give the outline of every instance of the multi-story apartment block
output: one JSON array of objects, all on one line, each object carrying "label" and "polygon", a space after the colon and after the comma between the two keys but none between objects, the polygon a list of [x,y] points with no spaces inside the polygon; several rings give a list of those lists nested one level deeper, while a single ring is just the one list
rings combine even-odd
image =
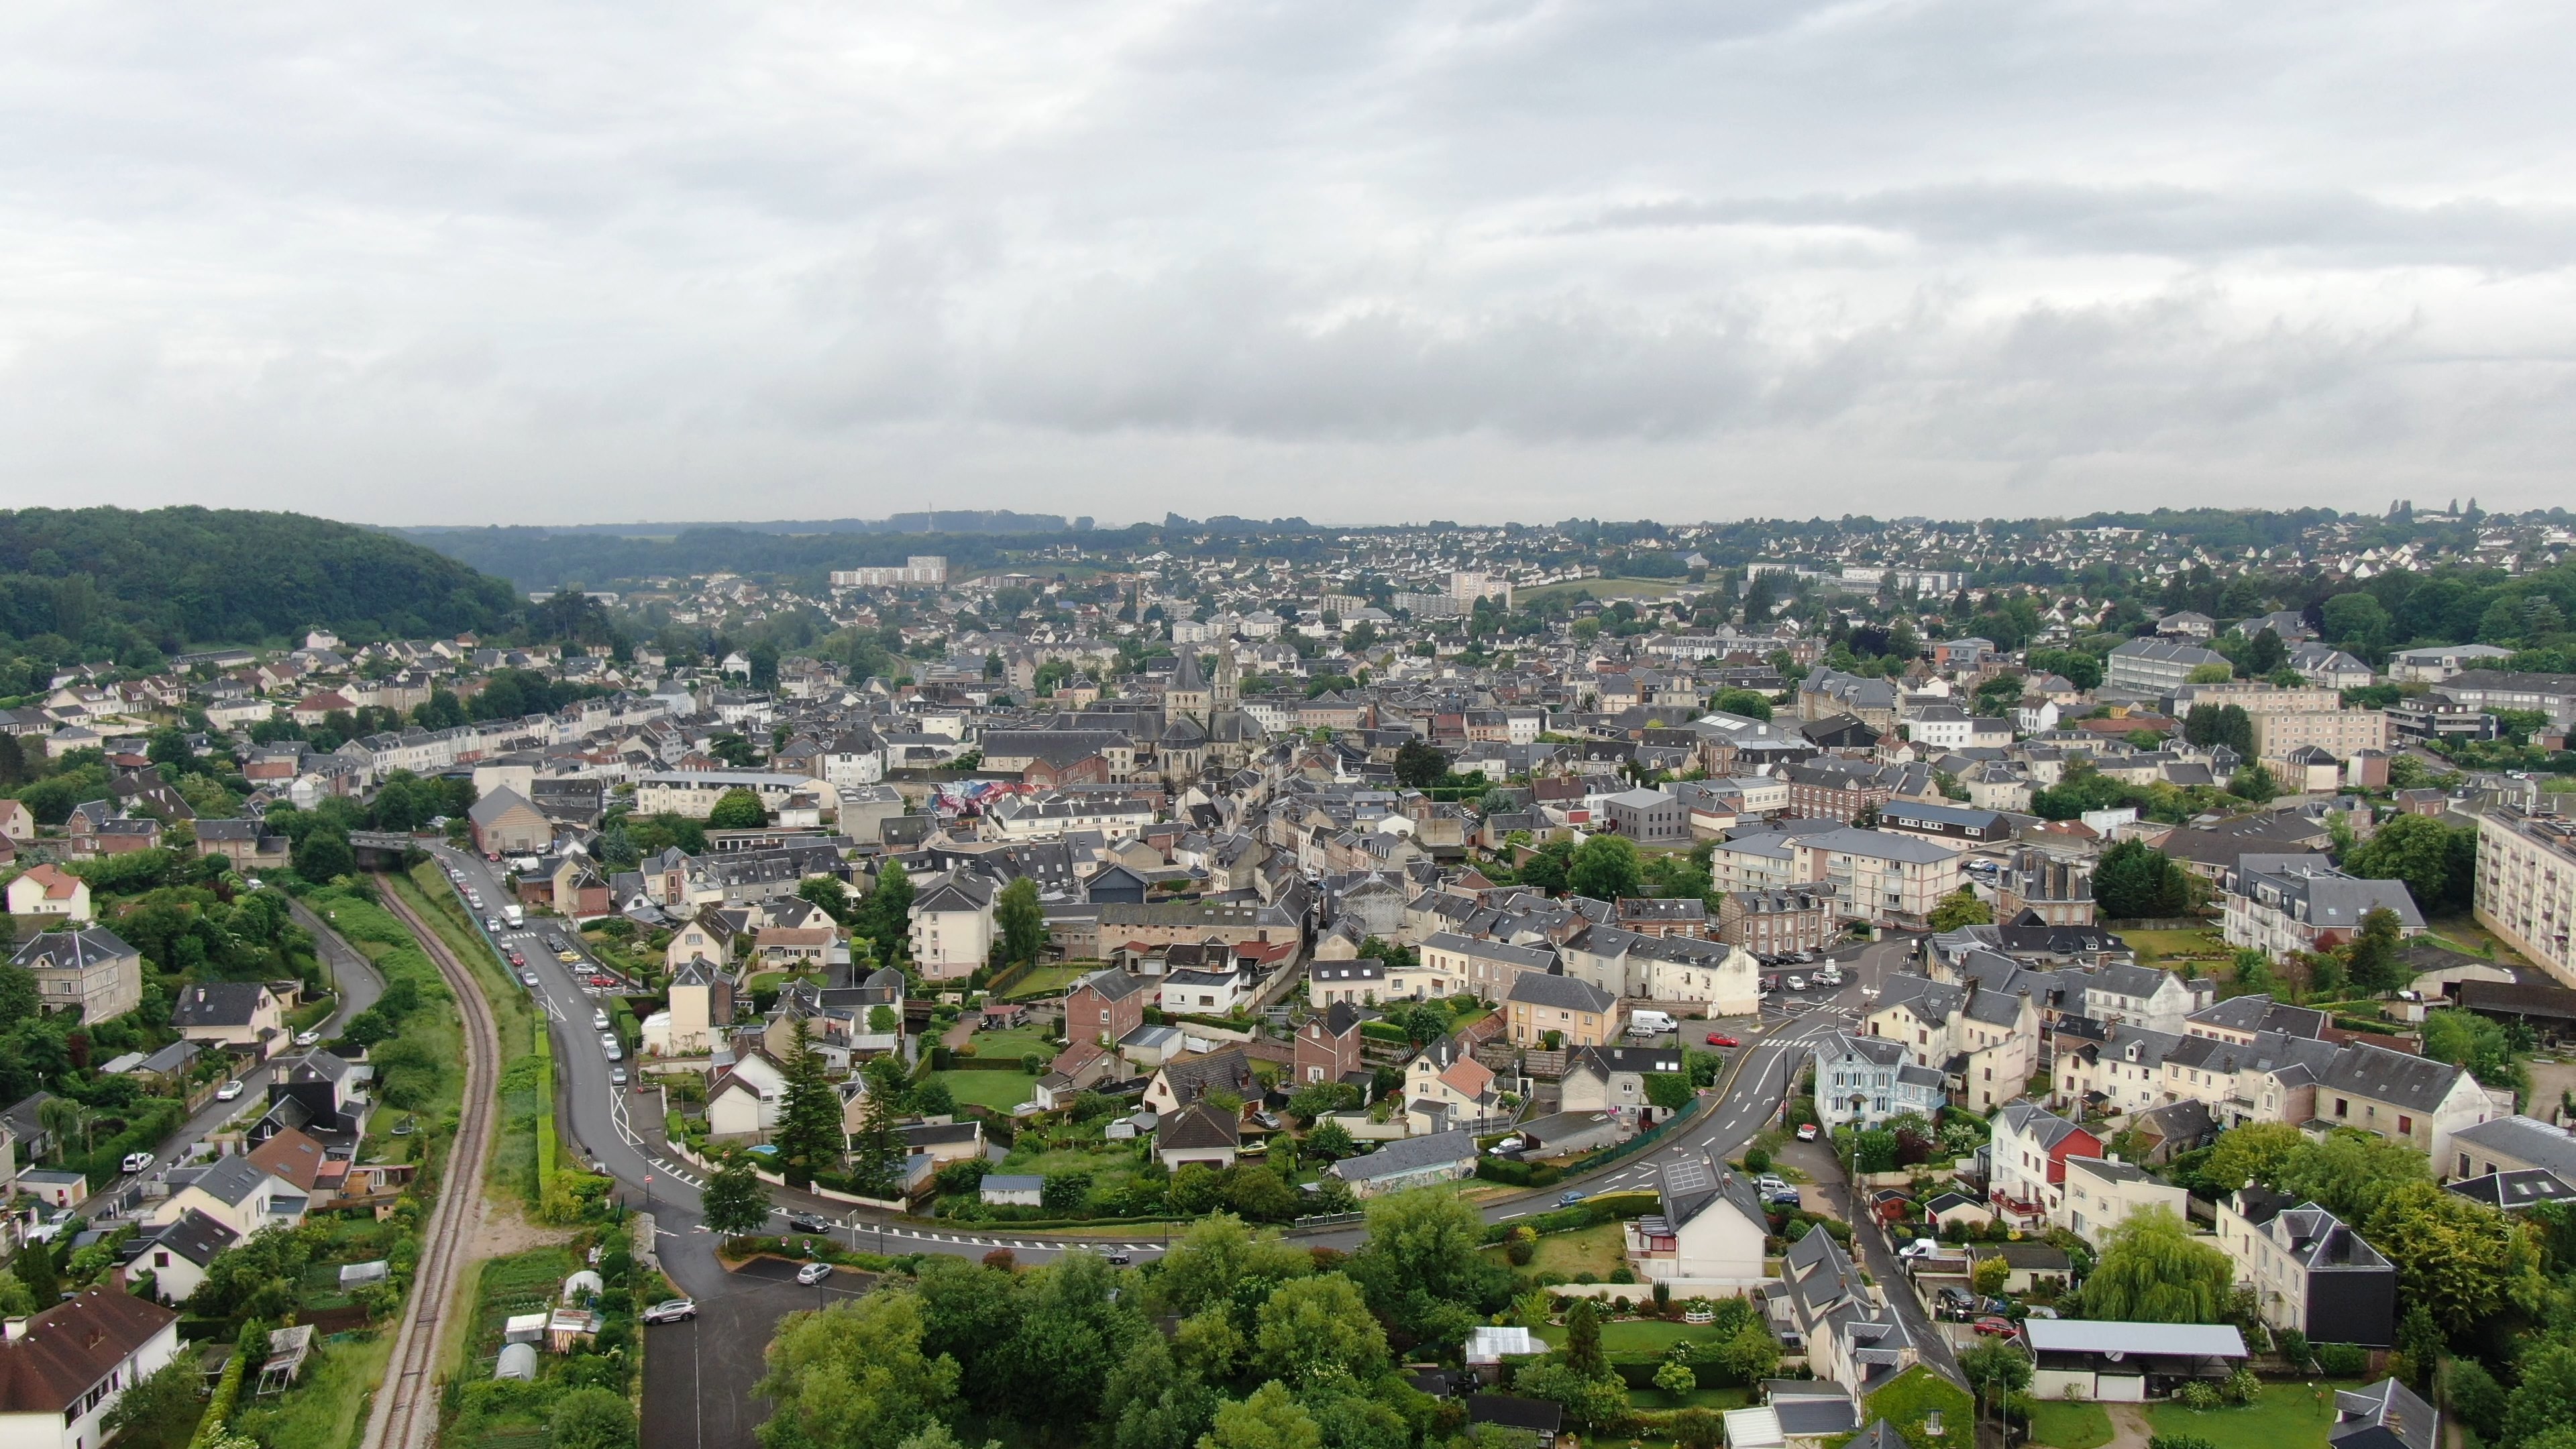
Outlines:
[{"label": "multi-story apartment block", "polygon": [[1853,915],[1879,923],[1919,928],[1942,899],[1958,890],[1963,880],[1960,852],[1917,836],[1861,829],[1846,829],[1795,838],[1796,882],[1831,882]]},{"label": "multi-story apartment block", "polygon": [[2107,658],[2106,687],[2117,692],[2149,696],[2173,694],[2187,683],[2193,670],[2208,665],[2230,666],[2226,657],[2213,651],[2180,641],[2150,638],[2134,638],[2112,650]]},{"label": "multi-story apartment block", "polygon": [[2387,751],[2393,736],[2388,713],[2377,710],[2338,710],[2250,714],[2256,757],[2267,762],[2286,759],[2294,750],[2312,746],[2326,751],[2339,759],[2347,759],[2366,750]]},{"label": "multi-story apartment block", "polygon": [[2280,960],[2294,953],[2329,949],[2349,942],[2371,910],[2385,908],[2397,915],[2402,935],[2420,934],[2425,920],[2403,881],[2354,878],[2312,856],[2245,855],[2223,878],[2223,937],[2230,946],[2260,949]]},{"label": "multi-story apartment block", "polygon": [[1841,935],[1839,890],[1831,884],[1814,884],[1728,892],[1720,898],[1716,931],[1717,939],[1763,957],[1820,949]]},{"label": "multi-story apartment block", "polygon": [[2531,815],[2505,807],[2487,811],[2478,833],[2474,915],[2479,922],[2564,984],[2576,986],[2576,952],[2571,952],[2571,932],[2576,932],[2576,819]]},{"label": "multi-story apartment block", "polygon": [[830,571],[829,580],[833,588],[871,588],[944,585],[947,580],[947,559],[942,556],[909,556],[903,567],[870,567]]}]

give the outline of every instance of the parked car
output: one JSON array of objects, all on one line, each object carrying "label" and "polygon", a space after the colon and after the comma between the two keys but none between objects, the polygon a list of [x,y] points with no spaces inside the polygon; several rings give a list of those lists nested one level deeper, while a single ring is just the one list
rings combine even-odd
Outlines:
[{"label": "parked car", "polygon": [[1109,1252],[1105,1255],[1106,1261],[1110,1266],[1124,1267],[1132,1264],[1132,1256],[1129,1252],[1122,1250]]},{"label": "parked car", "polygon": [[498,934],[501,930],[501,921],[496,917],[486,917],[484,923],[487,934]]},{"label": "parked car", "polygon": [[225,1082],[218,1090],[216,1097],[218,1101],[228,1102],[240,1098],[246,1089],[246,1085],[241,1079],[233,1079]]},{"label": "parked car", "polygon": [[1818,983],[1825,985],[1840,985],[1843,979],[1841,971],[1833,963],[1829,962],[1815,970],[1813,979]]},{"label": "parked car", "polygon": [[599,1039],[603,1053],[609,1061],[616,1062],[622,1060],[622,1048],[617,1038],[612,1034],[603,1033]]},{"label": "parked car", "polygon": [[1929,1238],[1918,1238],[1898,1249],[1898,1255],[1902,1261],[1934,1256],[1938,1251],[1939,1246],[1936,1240]]},{"label": "parked car", "polygon": [[1978,1319],[1973,1326],[1974,1332],[1982,1336],[2009,1338],[2017,1336],[2019,1330],[2009,1319],[1992,1315]]},{"label": "parked car", "polygon": [[322,1038],[321,1033],[317,1028],[297,1034],[294,1039],[296,1045],[302,1047],[310,1047],[319,1043]]},{"label": "parked car", "polygon": [[647,1324],[671,1323],[692,1319],[698,1314],[694,1300],[683,1298],[664,1301],[653,1305],[644,1310],[640,1317]]},{"label": "parked car", "polygon": [[1792,975],[1786,978],[1787,989],[1793,992],[1806,990],[1807,982],[1803,976]]},{"label": "parked car", "polygon": [[127,1174],[141,1173],[151,1167],[155,1156],[149,1152],[137,1152],[126,1155],[122,1160],[121,1171]]},{"label": "parked car", "polygon": [[522,952],[513,949],[508,955],[509,963],[515,968],[524,968],[527,964],[526,958]]},{"label": "parked car", "polygon": [[626,1069],[622,1066],[611,1066],[610,1077],[613,1086],[625,1086],[628,1081],[628,1075]]},{"label": "parked car", "polygon": [[1799,1123],[1796,1129],[1796,1136],[1798,1140],[1811,1142],[1817,1140],[1819,1136],[1819,1127],[1817,1123],[1811,1122]]},{"label": "parked car", "polygon": [[1518,1152],[1523,1146],[1522,1138],[1515,1134],[1503,1139],[1487,1150],[1489,1156],[1506,1157]]},{"label": "parked car", "polygon": [[533,989],[539,985],[538,976],[531,970],[523,970],[520,978],[525,985]]},{"label": "parked car", "polygon": [[565,964],[576,964],[582,959],[579,953],[568,948],[558,951],[557,956],[558,961]]},{"label": "parked car", "polygon": [[1741,1045],[1738,1039],[1726,1034],[1711,1031],[1705,1039],[1708,1045],[1726,1048],[1735,1048]]},{"label": "parked car", "polygon": [[1936,1304],[1941,1317],[1953,1321],[1967,1322],[1975,1307],[1975,1300],[1972,1295],[1961,1289],[1946,1286],[1939,1289],[1936,1295]]},{"label": "parked car", "polygon": [[610,1028],[611,1023],[609,1015],[604,1008],[595,1008],[593,1016],[593,1025],[596,1030],[605,1031]]},{"label": "parked car", "polygon": [[2056,1319],[2060,1316],[2057,1310],[2052,1307],[2044,1305],[2025,1305],[2023,1312],[2026,1318]]},{"label": "parked car", "polygon": [[462,883],[465,879],[464,873],[460,870],[452,867],[447,870],[448,878],[453,882]]},{"label": "parked car", "polygon": [[809,1212],[790,1212],[787,1218],[790,1227],[798,1232],[819,1233],[830,1233],[834,1226],[829,1220]]},{"label": "parked car", "polygon": [[807,1264],[800,1268],[796,1275],[796,1283],[809,1286],[820,1283],[831,1276],[834,1267],[828,1262],[815,1261]]}]

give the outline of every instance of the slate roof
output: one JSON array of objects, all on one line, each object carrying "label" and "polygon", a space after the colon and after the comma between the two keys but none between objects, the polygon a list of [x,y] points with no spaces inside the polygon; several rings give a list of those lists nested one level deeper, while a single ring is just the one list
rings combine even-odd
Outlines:
[{"label": "slate roof", "polygon": [[205,1266],[218,1254],[239,1241],[239,1235],[233,1229],[199,1210],[191,1208],[181,1217],[162,1228],[151,1240],[151,1248],[170,1252],[201,1268]]},{"label": "slate roof", "polygon": [[1520,973],[1513,982],[1506,999],[1510,1002],[1602,1015],[1614,1008],[1620,998],[1600,987],[1580,978],[1532,971]]},{"label": "slate roof", "polygon": [[192,985],[183,989],[173,1009],[173,1026],[178,1029],[247,1026],[255,1015],[266,989],[260,982],[213,981]]},{"label": "slate roof", "polygon": [[1432,1167],[1474,1162],[1478,1152],[1473,1136],[1462,1129],[1390,1140],[1371,1153],[1335,1162],[1326,1170],[1345,1182],[1367,1181]]},{"label": "slate roof", "polygon": [[2329,1443],[2336,1449],[2434,1449],[2438,1419],[2432,1407],[2393,1377],[2356,1391],[2336,1391],[2337,1423],[2328,1430]]},{"label": "slate roof", "polygon": [[1156,1134],[1157,1149],[1231,1149],[1240,1145],[1240,1115],[1215,1109],[1202,1101],[1183,1108],[1159,1124]]},{"label": "slate roof", "polygon": [[2456,1065],[2360,1043],[2350,1043],[2337,1053],[2319,1076],[2319,1088],[2347,1092],[2415,1110],[2430,1111],[2450,1093],[2462,1074]]}]

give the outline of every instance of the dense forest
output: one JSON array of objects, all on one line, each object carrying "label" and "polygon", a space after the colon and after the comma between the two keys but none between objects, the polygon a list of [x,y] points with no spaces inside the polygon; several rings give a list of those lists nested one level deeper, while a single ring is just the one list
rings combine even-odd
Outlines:
[{"label": "dense forest", "polygon": [[910,554],[941,555],[957,574],[992,567],[1014,554],[1073,542],[1088,550],[1122,550],[1140,544],[1150,533],[1144,528],[1023,534],[981,533],[884,534],[840,532],[792,535],[729,526],[689,528],[670,538],[647,538],[531,527],[409,530],[404,536],[530,591],[578,585],[597,590],[655,576],[689,576],[721,571],[784,579],[820,593],[831,569],[901,565]]},{"label": "dense forest", "polygon": [[17,653],[47,655],[55,662],[103,657],[145,668],[192,645],[300,638],[302,630],[319,624],[353,640],[444,635],[501,628],[520,607],[511,586],[418,544],[381,531],[290,513],[181,507],[144,511],[104,508],[0,510],[0,639],[18,641]]}]

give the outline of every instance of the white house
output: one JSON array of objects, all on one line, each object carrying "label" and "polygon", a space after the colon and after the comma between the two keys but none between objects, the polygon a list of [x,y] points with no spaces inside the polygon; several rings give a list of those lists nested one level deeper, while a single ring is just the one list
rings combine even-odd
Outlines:
[{"label": "white house", "polygon": [[128,1388],[174,1360],[179,1350],[178,1312],[111,1286],[100,1286],[26,1319],[8,1319],[0,1346],[0,1445],[8,1449],[98,1449],[108,1438],[104,1422]]},{"label": "white house", "polygon": [[1167,972],[1160,981],[1157,1004],[1164,1012],[1223,1016],[1246,1004],[1254,994],[1255,981],[1248,968],[1225,970],[1182,969]]},{"label": "white house", "polygon": [[1835,1032],[1815,1040],[1811,1048],[1815,1069],[1817,1111],[1828,1130],[1849,1124],[1873,1129],[1897,1114],[1916,1113],[1930,1120],[1948,1100],[1942,1072],[1913,1062],[1903,1044],[1886,1038]]},{"label": "white house", "polygon": [[782,1109],[786,1079],[784,1067],[757,1050],[742,1057],[710,1088],[707,1111],[708,1131],[713,1138],[745,1137],[766,1133],[775,1127]]},{"label": "white house", "polygon": [[1676,1293],[1687,1289],[1738,1290],[1762,1281],[1768,1220],[1751,1184],[1735,1172],[1712,1169],[1703,1158],[1685,1157],[1662,1168],[1660,1212],[1631,1220],[1624,1229],[1627,1259],[1642,1282],[1670,1281]]},{"label": "white house", "polygon": [[57,917],[67,921],[85,922],[93,919],[90,890],[86,882],[55,864],[47,862],[30,869],[8,884],[6,895],[10,915]]},{"label": "white house", "polygon": [[2163,1207],[2181,1222],[2187,1222],[2187,1192],[2182,1187],[2167,1185],[2133,1164],[2110,1157],[2068,1157],[2064,1164],[2063,1192],[2051,1221],[2100,1247],[2109,1233],[2132,1214],[2153,1207]]},{"label": "white house", "polygon": [[227,1155],[201,1167],[174,1169],[167,1175],[172,1194],[153,1209],[150,1221],[158,1226],[180,1222],[192,1210],[208,1216],[244,1238],[270,1226],[300,1227],[310,1202],[307,1194],[295,1185],[252,1164],[245,1156]]},{"label": "white house", "polygon": [[152,1235],[131,1271],[149,1271],[153,1276],[155,1292],[160,1301],[172,1304],[183,1303],[201,1284],[214,1257],[242,1240],[229,1227],[201,1212],[192,1210]]},{"label": "white house", "polygon": [[997,936],[994,907],[999,888],[989,878],[960,869],[935,876],[921,883],[909,910],[911,951],[924,976],[936,980],[962,978],[985,966]]}]

